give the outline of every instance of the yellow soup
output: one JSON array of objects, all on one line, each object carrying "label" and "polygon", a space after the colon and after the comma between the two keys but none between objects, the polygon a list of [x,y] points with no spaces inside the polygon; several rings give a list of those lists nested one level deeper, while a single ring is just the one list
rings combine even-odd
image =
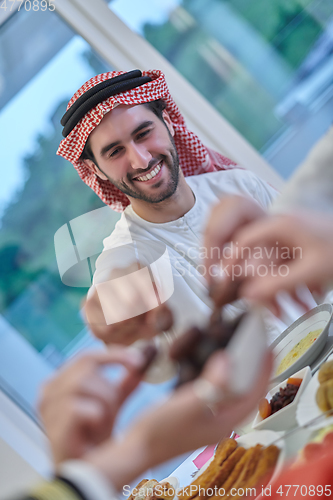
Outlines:
[{"label": "yellow soup", "polygon": [[309,333],[294,346],[282,360],[275,374],[278,375],[285,371],[288,368],[293,365],[295,361],[301,357],[308,349],[318,337],[323,330],[319,329]]}]

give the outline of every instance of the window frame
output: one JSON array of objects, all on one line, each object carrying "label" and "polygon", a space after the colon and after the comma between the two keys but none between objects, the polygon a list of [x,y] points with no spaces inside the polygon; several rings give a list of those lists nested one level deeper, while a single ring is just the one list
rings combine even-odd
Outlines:
[{"label": "window frame", "polygon": [[206,145],[231,158],[239,164],[255,173],[279,190],[283,187],[284,181],[278,173],[242,135],[225,119],[214,108],[162,55],[143,38],[129,28],[113,13],[104,0],[54,0],[56,12],[102,56],[112,66],[119,70],[158,68],[164,72],[172,95],[179,106],[190,129],[196,133]]}]

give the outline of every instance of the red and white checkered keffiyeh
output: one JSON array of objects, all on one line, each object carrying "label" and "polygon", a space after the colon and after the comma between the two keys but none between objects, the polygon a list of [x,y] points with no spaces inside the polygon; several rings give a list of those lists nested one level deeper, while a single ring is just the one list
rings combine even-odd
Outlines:
[{"label": "red and white checkered keffiyeh", "polygon": [[[187,129],[185,121],[176,104],[170,94],[163,73],[158,70],[142,71],[142,76],[150,76],[153,80],[138,87],[110,97],[93,108],[81,119],[68,136],[61,141],[57,154],[70,161],[78,172],[81,178],[102,200],[114,210],[119,212],[123,211],[130,202],[126,196],[109,181],[101,179],[85,166],[84,162],[79,159],[90,134],[98,125],[106,114],[112,110],[116,104],[134,105],[141,104],[156,100],[163,99],[166,104],[166,110],[169,114],[175,131],[174,139],[178,154],[180,166],[185,176],[188,176],[232,168],[236,163],[203,145],[197,135]],[[124,71],[104,73],[96,76],[87,81],[74,95],[68,104],[67,109],[83,94],[91,88],[101,82],[124,73]]]}]

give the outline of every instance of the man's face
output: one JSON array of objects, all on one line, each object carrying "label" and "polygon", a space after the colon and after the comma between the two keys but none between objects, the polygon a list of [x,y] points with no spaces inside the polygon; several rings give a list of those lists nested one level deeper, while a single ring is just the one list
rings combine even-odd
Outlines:
[{"label": "man's face", "polygon": [[168,198],[174,194],[177,188],[179,176],[179,161],[173,138],[174,131],[168,114],[163,111],[164,123],[145,105],[132,106],[120,105],[106,115],[89,137],[90,146],[96,160],[99,170],[88,160],[91,167],[101,178],[110,180],[118,189],[131,198],[142,200],[151,203],[158,203]]}]

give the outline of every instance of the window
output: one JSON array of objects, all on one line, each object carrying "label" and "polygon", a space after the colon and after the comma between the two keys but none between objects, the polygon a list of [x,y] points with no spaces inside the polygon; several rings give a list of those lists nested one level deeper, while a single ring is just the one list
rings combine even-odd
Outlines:
[{"label": "window", "polygon": [[[88,288],[65,286],[60,279],[54,248],[54,236],[59,228],[73,219],[105,205],[80,179],[73,167],[65,160],[55,154],[61,138],[60,119],[72,94],[91,76],[110,69],[82,38],[74,33],[55,12],[29,11],[22,9],[9,17],[0,27],[0,126],[2,133],[2,149],[0,199],[0,382],[3,388],[32,414],[38,386],[42,379],[76,350],[91,341],[80,313],[80,304]],[[113,226],[120,215],[113,213]]]},{"label": "window", "polygon": [[245,0],[144,0],[139,3],[134,0],[111,0],[108,5],[130,28],[140,34],[162,54],[188,81],[192,83],[213,106],[286,178],[302,160],[311,146],[325,131],[331,123],[333,107],[333,3],[329,0],[253,0],[249,2]]},{"label": "window", "polygon": [[[0,389],[33,418],[37,420],[35,404],[41,382],[70,356],[79,350],[101,345],[89,333],[80,314],[81,302],[87,292],[89,283],[67,283],[80,286],[67,286],[61,281],[55,251],[55,235],[61,233],[72,238],[70,245],[84,243],[82,228],[88,222],[95,229],[92,216],[100,209],[105,228],[100,231],[93,245],[95,254],[102,250],[102,240],[113,228],[120,215],[110,210],[105,218],[106,207],[93,191],[83,183],[70,163],[55,154],[62,136],[60,120],[72,95],[88,78],[111,69],[82,37],[74,33],[56,12],[29,12],[22,10],[11,15],[0,27],[0,82],[0,125],[2,133],[2,150],[0,199]],[[117,432],[121,431],[150,404],[155,403],[173,386],[173,380],[158,385],[142,384],[124,407],[117,422]],[[163,478],[181,462],[179,458],[159,468],[156,477]],[[94,260],[90,259],[91,273],[94,273]],[[110,370],[110,376],[117,376],[117,370]],[[76,241],[78,230],[81,242]]]}]

